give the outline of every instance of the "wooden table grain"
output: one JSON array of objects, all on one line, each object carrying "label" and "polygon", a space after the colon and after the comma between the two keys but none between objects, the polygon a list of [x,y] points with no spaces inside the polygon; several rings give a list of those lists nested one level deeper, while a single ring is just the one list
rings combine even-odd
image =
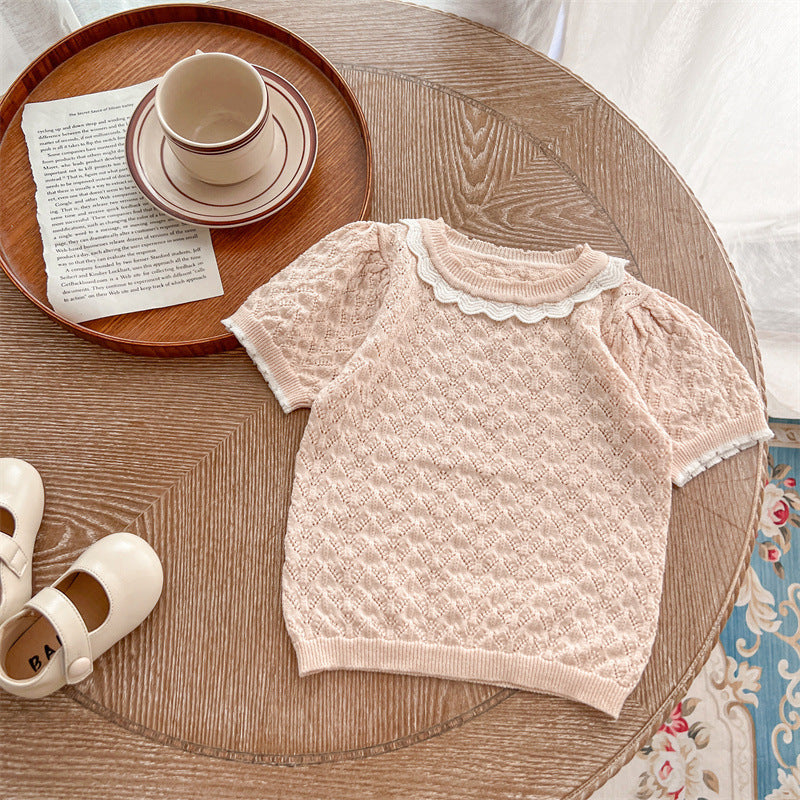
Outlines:
[{"label": "wooden table grain", "polygon": [[[243,351],[185,359],[161,359],[117,353],[74,337],[47,319],[0,275],[0,453],[30,460],[42,473],[47,491],[46,513],[35,551],[34,590],[53,582],[87,544],[116,530],[131,530],[150,541],[163,558],[166,585],[161,601],[146,623],[97,661],[90,680],[39,701],[0,696],[0,797],[161,798],[583,798],[624,764],[667,715],[702,665],[727,617],[751,549],[765,464],[765,447],[753,448],[675,490],[660,624],[651,662],[617,722],[575,703],[549,696],[433,679],[344,671],[299,678],[280,612],[279,572],[294,457],[307,419],[306,410],[286,416]],[[441,217],[463,232],[509,246],[555,249],[583,242],[630,260],[633,273],[697,309],[722,333],[758,382],[762,380],[753,329],[741,289],[717,236],[689,189],[651,142],[599,93],[545,57],[476,24],[397,1],[239,0],[229,5],[264,16],[304,37],[334,62],[353,88],[366,114],[375,152],[372,218]]]}]

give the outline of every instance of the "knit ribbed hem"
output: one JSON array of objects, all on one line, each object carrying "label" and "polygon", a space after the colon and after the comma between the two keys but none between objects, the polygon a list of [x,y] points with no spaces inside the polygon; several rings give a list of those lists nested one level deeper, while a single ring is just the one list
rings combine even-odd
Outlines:
[{"label": "knit ribbed hem", "polygon": [[[560,302],[581,289],[609,264],[609,256],[584,245],[558,251],[536,251],[505,247],[469,237],[449,227],[441,219],[434,221],[421,218],[420,223],[426,248],[436,269],[451,286],[475,296],[497,301],[528,305]],[[531,267],[530,276],[519,280],[490,277],[481,273],[480,264],[487,261],[509,262],[516,266],[527,265]],[[557,274],[544,277],[536,273],[537,268],[558,268]]]},{"label": "knit ribbed hem", "polygon": [[727,422],[712,428],[700,436],[688,443],[676,446],[673,453],[671,470],[673,483],[680,487],[711,466],[754,445],[771,439],[774,435],[767,425],[766,416],[761,410],[749,414],[737,420]]},{"label": "knit ribbed hem", "polygon": [[312,641],[293,640],[301,676],[325,670],[348,669],[398,673],[483,683],[524,690],[558,695],[593,707],[616,719],[631,688],[622,687],[615,681],[569,666],[531,656],[423,643],[366,639],[320,639]]},{"label": "knit ribbed hem", "polygon": [[302,407],[307,407],[311,405],[298,378],[272,339],[269,333],[258,320],[253,317],[245,307],[242,307],[229,318],[221,323],[237,337],[267,382],[284,411],[288,413]]}]

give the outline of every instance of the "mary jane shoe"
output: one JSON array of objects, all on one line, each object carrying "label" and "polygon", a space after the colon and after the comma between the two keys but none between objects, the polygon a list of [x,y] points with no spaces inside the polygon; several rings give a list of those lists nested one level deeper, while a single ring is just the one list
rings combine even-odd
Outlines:
[{"label": "mary jane shoe", "polygon": [[142,623],[154,607],[161,593],[164,574],[158,556],[149,544],[135,535],[123,532],[109,535],[89,546],[56,583],[43,589],[27,602],[20,611],[0,626],[0,688],[20,697],[39,698],[51,694],[65,685],[79,683],[91,674],[94,660]]},{"label": "mary jane shoe", "polygon": [[16,458],[0,458],[0,623],[17,612],[30,597],[32,588],[31,567],[35,538],[41,523],[44,506],[44,489],[41,477],[35,468],[27,462]]}]

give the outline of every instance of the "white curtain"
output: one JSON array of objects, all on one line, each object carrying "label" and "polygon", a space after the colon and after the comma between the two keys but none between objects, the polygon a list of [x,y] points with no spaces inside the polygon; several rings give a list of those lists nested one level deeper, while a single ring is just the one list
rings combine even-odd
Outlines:
[{"label": "white curtain", "polygon": [[[800,4],[794,0],[665,0],[654,2],[592,0],[417,0],[420,4],[462,15],[504,32],[557,59],[603,93],[643,129],[672,162],[700,200],[724,242],[743,283],[755,321],[764,363],[770,412],[772,416],[800,418],[800,146]],[[143,0],[0,0],[1,90],[43,49],[74,28],[107,14],[144,4]]]}]

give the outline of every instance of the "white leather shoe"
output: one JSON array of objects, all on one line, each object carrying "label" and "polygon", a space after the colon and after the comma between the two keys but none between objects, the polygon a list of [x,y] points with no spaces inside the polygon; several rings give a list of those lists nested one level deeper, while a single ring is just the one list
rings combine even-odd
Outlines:
[{"label": "white leather shoe", "polygon": [[34,467],[26,461],[14,458],[0,458],[0,623],[17,612],[30,597],[32,589],[31,574],[31,565],[35,539],[42,520],[44,505],[44,489],[41,477]]},{"label": "white leather shoe", "polygon": [[138,536],[124,532],[109,535],[89,546],[56,583],[43,589],[27,602],[21,611],[0,626],[0,687],[12,694],[29,698],[43,698],[67,684],[79,683],[91,674],[94,660],[143,622],[158,601],[163,586],[163,572],[159,558],[150,545]]}]

